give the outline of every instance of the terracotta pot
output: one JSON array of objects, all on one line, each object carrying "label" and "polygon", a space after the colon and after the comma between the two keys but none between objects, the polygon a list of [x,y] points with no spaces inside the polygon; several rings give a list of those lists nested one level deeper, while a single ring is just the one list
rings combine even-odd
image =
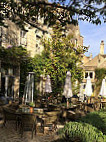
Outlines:
[{"label": "terracotta pot", "polygon": [[106,98],[103,98],[102,101],[106,102]]},{"label": "terracotta pot", "polygon": [[92,103],[91,102],[90,97],[87,101],[88,104]]},{"label": "terracotta pot", "polygon": [[33,113],[33,109],[34,111],[33,107],[30,107],[30,113]]}]

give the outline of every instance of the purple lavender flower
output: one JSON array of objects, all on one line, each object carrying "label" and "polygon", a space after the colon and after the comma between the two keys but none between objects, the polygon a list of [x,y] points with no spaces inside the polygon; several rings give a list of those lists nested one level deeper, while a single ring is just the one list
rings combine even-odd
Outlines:
[{"label": "purple lavender flower", "polygon": [[12,45],[10,45],[6,48],[12,48]]}]

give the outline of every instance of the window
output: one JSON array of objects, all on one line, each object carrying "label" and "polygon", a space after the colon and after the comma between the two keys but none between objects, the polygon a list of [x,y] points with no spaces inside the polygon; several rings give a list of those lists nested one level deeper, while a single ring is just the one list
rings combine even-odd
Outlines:
[{"label": "window", "polygon": [[38,44],[36,44],[35,49],[36,47],[36,53],[38,50]]},{"label": "window", "polygon": [[42,34],[45,35],[45,34],[44,30]]},{"label": "window", "polygon": [[88,71],[86,72],[85,73],[85,80],[89,75],[91,79],[92,77],[93,79],[93,72]]},{"label": "window", "polygon": [[89,77],[88,76],[88,72],[85,72],[85,78]]},{"label": "window", "polygon": [[8,69],[8,74],[11,75],[13,75],[13,69],[11,68]]},{"label": "window", "polygon": [[100,64],[100,59],[98,61]]},{"label": "window", "polygon": [[38,44],[36,44],[36,52],[40,53],[40,48]]},{"label": "window", "polygon": [[7,73],[6,72],[4,68],[1,68],[1,72],[3,76]]},{"label": "window", "polygon": [[35,33],[38,33],[38,29],[37,30],[36,28]]},{"label": "window", "polygon": [[38,44],[36,44],[36,49],[38,46]]},{"label": "window", "polygon": [[21,31],[21,37],[24,38],[26,33],[25,31]]},{"label": "window", "polygon": [[20,43],[25,46],[27,45],[26,34],[26,32],[25,31],[21,31],[20,36],[21,36]]},{"label": "window", "polygon": [[77,39],[75,39],[75,45],[77,45]]},{"label": "window", "polygon": [[93,72],[90,72],[89,74],[90,78],[93,78]]},{"label": "window", "polygon": [[38,39],[42,37],[40,35],[36,35],[36,39],[37,37]]},{"label": "window", "polygon": [[92,90],[94,93],[94,85],[92,85]]},{"label": "window", "polygon": [[86,85],[84,83],[83,88],[84,90]]}]

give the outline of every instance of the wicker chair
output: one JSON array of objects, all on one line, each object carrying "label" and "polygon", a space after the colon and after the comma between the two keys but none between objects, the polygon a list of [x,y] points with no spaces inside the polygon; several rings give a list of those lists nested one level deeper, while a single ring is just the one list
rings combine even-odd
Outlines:
[{"label": "wicker chair", "polygon": [[4,121],[3,125],[5,126],[8,121],[15,121],[16,127],[16,131],[17,129],[18,123],[17,119],[18,121],[16,111],[14,109],[6,108],[8,107],[3,107],[3,109]]},{"label": "wicker chair", "polygon": [[15,110],[9,108],[3,107],[4,121],[5,125],[7,121],[16,120]]},{"label": "wicker chair", "polygon": [[32,131],[32,140],[33,138],[33,133],[35,130],[35,136],[36,134],[36,116],[33,114],[22,114],[21,119],[21,126],[20,130],[21,134],[21,137],[23,137],[23,132],[26,131]]}]

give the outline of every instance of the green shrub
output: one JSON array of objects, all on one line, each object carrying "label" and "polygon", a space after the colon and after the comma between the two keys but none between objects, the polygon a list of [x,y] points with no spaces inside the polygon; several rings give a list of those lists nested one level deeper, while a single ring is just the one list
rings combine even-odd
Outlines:
[{"label": "green shrub", "polygon": [[103,78],[105,78],[106,74],[106,68],[97,68],[95,71],[96,82],[95,86],[96,84],[95,88],[96,86],[96,93],[99,94],[101,85],[102,83]]},{"label": "green shrub", "polygon": [[106,111],[104,110],[99,111],[98,112],[96,111],[88,114],[84,117],[82,117],[79,121],[91,124],[92,125],[98,129],[101,130],[106,136]]},{"label": "green shrub", "polygon": [[106,135],[102,135],[104,134],[96,128],[89,124],[80,122],[70,122],[66,124],[63,129],[60,130],[59,133],[63,140],[68,142],[68,141],[72,142],[73,141],[75,142],[76,138],[77,139],[81,142],[106,142]]},{"label": "green shrub", "polygon": [[29,105],[31,107],[35,107],[35,103],[34,102],[30,102]]}]

